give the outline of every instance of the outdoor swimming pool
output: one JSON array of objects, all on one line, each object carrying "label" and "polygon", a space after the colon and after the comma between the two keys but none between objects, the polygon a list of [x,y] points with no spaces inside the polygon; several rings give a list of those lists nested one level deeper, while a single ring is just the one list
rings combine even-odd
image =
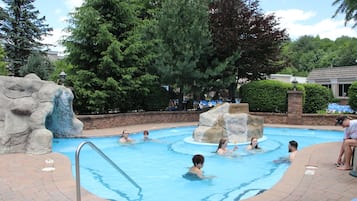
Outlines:
[{"label": "outdoor swimming pool", "polygon": [[[295,140],[299,143],[299,149],[315,144],[326,142],[340,141],[343,136],[342,131],[328,131],[304,129],[280,128],[264,127],[264,133],[265,139],[259,142],[262,152],[252,153],[245,151],[246,144],[239,144],[238,157],[221,157],[212,152],[216,151],[217,145],[199,145],[188,142],[195,127],[191,126],[150,131],[150,137],[158,141],[142,142],[142,132],[129,136],[137,141],[133,145],[122,145],[118,143],[118,137],[57,139],[53,139],[53,151],[67,155],[72,161],[72,170],[75,177],[75,153],[78,145],[84,141],[90,141],[98,147],[141,187],[139,190],[92,149],[88,146],[84,146],[80,155],[81,177],[81,185],[90,192],[108,200],[169,201],[180,201],[184,200],[191,201],[227,201],[247,199],[271,187],[278,182],[289,166],[287,163],[277,164],[271,161],[288,155],[287,148],[288,141]],[[198,153],[205,155],[204,174],[217,176],[213,180],[190,181],[182,177],[192,165],[192,156]]]}]

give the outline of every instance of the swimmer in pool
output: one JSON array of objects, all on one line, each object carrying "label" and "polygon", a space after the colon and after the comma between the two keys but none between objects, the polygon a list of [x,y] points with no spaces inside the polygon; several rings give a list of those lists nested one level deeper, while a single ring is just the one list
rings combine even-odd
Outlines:
[{"label": "swimmer in pool", "polygon": [[292,163],[295,158],[296,155],[298,151],[298,144],[295,140],[291,140],[290,142],[289,140],[288,148],[289,156],[287,157],[282,157],[277,160],[275,160],[272,162],[279,163]]},{"label": "swimmer in pool", "polygon": [[219,155],[225,155],[232,156],[234,151],[238,149],[238,146],[234,146],[233,150],[229,150],[227,147],[228,143],[228,139],[226,138],[221,138],[218,145],[216,152]]},{"label": "swimmer in pool", "polygon": [[152,139],[149,138],[149,134],[148,130],[144,130],[143,133],[143,141],[149,141]]},{"label": "swimmer in pool", "polygon": [[215,177],[213,176],[205,176],[203,175],[203,171],[201,170],[203,166],[204,162],[204,156],[200,154],[195,154],[192,159],[193,165],[185,175],[182,176],[185,178],[191,180],[195,180],[210,179]]},{"label": "swimmer in pool", "polygon": [[134,143],[135,141],[133,139],[129,138],[129,132],[126,131],[128,130],[123,130],[122,134],[119,140],[120,143]]},{"label": "swimmer in pool", "polygon": [[143,141],[146,142],[150,141],[153,142],[161,142],[159,140],[155,139],[149,138],[149,131],[148,130],[144,130],[143,133]]},{"label": "swimmer in pool", "polygon": [[258,141],[256,137],[252,137],[251,139],[251,143],[248,145],[246,149],[249,150],[261,150],[261,149],[258,145]]}]

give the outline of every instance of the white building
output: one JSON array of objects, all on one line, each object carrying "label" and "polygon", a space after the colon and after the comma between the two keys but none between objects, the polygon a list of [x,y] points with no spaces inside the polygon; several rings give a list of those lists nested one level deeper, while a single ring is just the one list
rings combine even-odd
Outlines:
[{"label": "white building", "polygon": [[286,74],[271,74],[270,76],[269,74],[269,79],[274,80],[278,80],[284,82],[291,83],[295,80],[299,83],[305,83],[307,82],[307,78],[305,77],[294,76]]}]

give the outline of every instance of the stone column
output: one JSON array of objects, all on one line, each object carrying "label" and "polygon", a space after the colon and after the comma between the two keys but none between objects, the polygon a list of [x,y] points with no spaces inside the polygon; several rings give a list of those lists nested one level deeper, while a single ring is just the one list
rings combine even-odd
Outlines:
[{"label": "stone column", "polygon": [[303,93],[300,91],[288,91],[288,114],[287,123],[293,125],[301,125],[302,123],[302,119],[303,103],[302,99]]}]

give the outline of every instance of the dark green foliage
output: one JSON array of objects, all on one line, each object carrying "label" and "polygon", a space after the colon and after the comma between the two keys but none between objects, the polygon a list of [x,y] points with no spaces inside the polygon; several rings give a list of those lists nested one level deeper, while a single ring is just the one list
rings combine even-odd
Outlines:
[{"label": "dark green foliage", "polygon": [[357,52],[357,38],[355,38],[344,36],[338,38],[334,41],[327,39],[322,39],[318,36],[315,37],[311,36],[303,36],[295,41],[290,41],[285,44],[283,48],[282,55],[287,67],[279,73],[291,73],[296,76],[307,76],[312,69],[319,68],[326,68],[332,66],[350,66],[356,64]]},{"label": "dark green foliage", "polygon": [[[250,111],[259,112],[279,112],[283,113],[287,112],[288,102],[287,98],[287,93],[289,90],[293,90],[293,85],[290,83],[285,83],[280,81],[272,80],[263,80],[261,81],[254,81],[244,85],[240,89],[241,101],[244,102],[249,103],[249,107]],[[323,110],[327,108],[328,103],[332,100],[331,90],[327,88],[317,84],[298,84],[296,87],[298,91],[302,91],[303,95],[303,113],[315,113],[319,110]]]},{"label": "dark green foliage", "polygon": [[357,111],[357,82],[353,82],[349,88],[348,91],[348,96],[349,98],[348,103],[353,110],[356,111]]},{"label": "dark green foliage", "polygon": [[158,16],[157,28],[155,33],[157,38],[160,42],[156,50],[160,56],[156,58],[155,66],[163,84],[172,86],[180,89],[179,96],[179,107],[182,109],[183,94],[191,91],[193,87],[201,84],[200,80],[206,76],[205,72],[207,67],[204,65],[213,49],[212,50],[210,34],[208,27],[208,0],[202,0],[194,1],[188,0],[167,0],[162,3],[162,8]]},{"label": "dark green foliage", "polygon": [[[66,73],[67,74],[72,71],[73,67],[73,65],[69,64],[67,60],[63,59],[59,60],[58,60],[54,62],[53,63],[54,67],[55,67],[53,72],[51,74],[49,78],[52,81],[59,83],[59,75],[62,71]],[[73,75],[67,75],[67,80],[68,78],[69,77]],[[72,78],[71,80],[73,80]]]},{"label": "dark green foliage", "polygon": [[317,111],[326,109],[328,104],[331,100],[331,90],[325,87],[318,84],[303,84],[305,91],[306,95],[305,96],[305,103],[303,107],[303,113],[317,113]]},{"label": "dark green foliage", "polygon": [[143,105],[144,105],[143,109],[146,111],[160,111],[164,110],[168,107],[169,103],[169,92],[164,88],[160,86],[157,85],[150,88],[150,93],[144,97],[143,101],[144,101]]},{"label": "dark green foliage", "polygon": [[28,59],[27,64],[22,67],[19,72],[21,76],[24,76],[30,73],[34,73],[38,76],[43,80],[47,80],[50,78],[49,77],[54,70],[54,66],[46,56],[38,53],[33,53],[35,54],[30,55]]},{"label": "dark green foliage", "polygon": [[[239,91],[241,98],[241,102],[248,103],[249,105],[249,110],[253,112],[279,112],[283,113],[287,112],[287,91],[292,89],[292,84],[274,80],[263,80],[259,81],[253,81],[244,85],[240,87]],[[298,89],[301,90],[301,88],[299,85]]]},{"label": "dark green foliage", "polygon": [[47,45],[40,42],[43,36],[49,35],[47,34],[53,30],[45,23],[45,17],[38,18],[39,12],[33,5],[34,0],[3,0],[7,7],[5,9],[1,9],[0,14],[0,37],[4,43],[7,58],[9,63],[8,68],[9,74],[16,76],[20,76],[20,68],[26,64],[29,56],[34,52],[41,51],[43,47],[47,47]]},{"label": "dark green foliage", "polygon": [[7,74],[6,69],[6,63],[4,62],[5,54],[4,50],[0,45],[0,75],[5,75]]},{"label": "dark green foliage", "polygon": [[349,21],[353,21],[354,23],[353,27],[356,27],[357,25],[357,2],[354,0],[335,0],[332,5],[334,6],[338,5],[338,7],[333,16],[334,17],[335,17],[340,13],[345,14],[345,24],[346,26]]},{"label": "dark green foliage", "polygon": [[247,78],[250,80],[258,80],[263,78],[265,74],[276,73],[284,67],[278,62],[280,59],[280,52],[282,44],[288,37],[284,29],[280,30],[278,26],[279,24],[274,15],[264,15],[259,6],[259,1],[255,0],[218,0],[212,2],[210,6],[210,29],[212,33],[213,43],[216,50],[216,55],[219,61],[224,61],[228,58],[233,59],[233,64],[230,65],[222,75],[223,78],[228,77],[233,77],[228,84],[230,85],[231,97],[238,83],[236,78]]},{"label": "dark green foliage", "polygon": [[144,23],[139,23],[136,10],[136,4],[130,4],[129,2],[116,0],[112,1],[91,0],[87,0],[72,15],[70,30],[72,34],[63,41],[69,53],[68,60],[74,67],[68,73],[68,84],[72,86],[75,95],[74,106],[79,113],[103,113],[113,111],[125,112],[131,110],[141,108],[142,98],[150,93],[149,87],[156,78],[156,77],[147,73],[147,67],[152,64],[154,56],[150,50],[151,43],[144,38],[143,29],[147,28]]}]

